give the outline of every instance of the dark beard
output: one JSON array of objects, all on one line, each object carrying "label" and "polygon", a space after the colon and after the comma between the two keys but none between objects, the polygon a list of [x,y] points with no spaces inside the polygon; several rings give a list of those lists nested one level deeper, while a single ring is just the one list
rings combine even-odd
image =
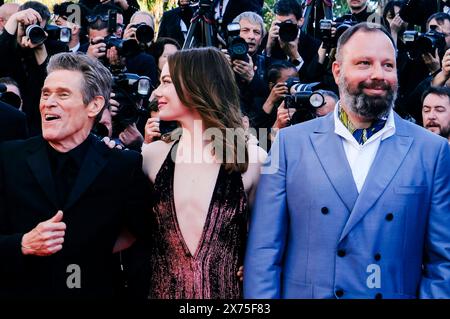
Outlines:
[{"label": "dark beard", "polygon": [[[350,91],[348,85],[343,77],[341,77],[339,85],[344,92],[341,92],[342,98],[346,106],[349,107],[352,112],[366,119],[371,120],[379,119],[387,117],[394,104],[397,94],[397,88],[389,86],[385,81],[367,81],[359,83],[357,89]],[[385,96],[369,96],[363,92],[364,88],[383,89],[387,92]]]},{"label": "dark beard", "polygon": [[440,136],[445,137],[443,138],[449,139],[450,137],[450,124],[445,127],[441,127],[440,134]]}]

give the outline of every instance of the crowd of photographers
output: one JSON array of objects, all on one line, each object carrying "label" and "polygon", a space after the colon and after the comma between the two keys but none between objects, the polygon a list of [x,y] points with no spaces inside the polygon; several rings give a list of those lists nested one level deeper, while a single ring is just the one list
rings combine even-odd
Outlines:
[{"label": "crowd of photographers", "polygon": [[[150,142],[174,128],[176,123],[159,123],[157,113],[157,107],[152,101],[152,91],[159,83],[159,73],[168,55],[184,47],[215,45],[225,53],[235,73],[241,96],[241,109],[246,122],[263,147],[269,148],[278,129],[324,115],[333,110],[338,97],[338,89],[331,72],[337,40],[342,33],[351,26],[362,21],[381,23],[388,29],[397,43],[397,59],[399,83],[396,111],[404,118],[435,131],[449,139],[449,103],[446,102],[444,115],[438,113],[430,122],[423,111],[424,94],[431,87],[442,87],[439,96],[448,95],[446,88],[450,73],[450,18],[446,12],[446,2],[429,5],[420,0],[387,2],[382,13],[370,11],[368,0],[348,1],[350,12],[342,17],[334,17],[330,1],[317,9],[295,0],[279,0],[273,8],[274,18],[268,30],[262,16],[262,1],[229,2],[202,0],[197,3],[187,0],[179,0],[178,7],[163,14],[157,36],[154,17],[147,12],[140,11],[136,0],[90,1],[56,3],[52,13],[45,5],[35,1],[28,1],[23,4],[7,3],[0,6],[0,80],[1,100],[25,113],[29,136],[39,135],[41,128],[38,106],[41,88],[46,75],[46,65],[50,56],[63,51],[82,52],[101,61],[114,74],[113,92],[108,106],[94,130],[100,137],[107,136],[124,147],[139,150],[143,142]],[[202,23],[210,29],[207,33]]]},{"label": "crowd of photographers", "polygon": [[[62,51],[81,52],[99,60],[109,68],[114,77],[113,92],[109,105],[94,130],[101,137],[107,136],[127,148],[139,150],[143,142],[149,143],[175,127],[175,123],[160,123],[151,93],[158,84],[159,73],[168,55],[184,47],[199,46],[211,44],[220,48],[226,54],[235,73],[241,96],[241,109],[245,119],[262,146],[268,148],[278,129],[324,115],[333,110],[338,97],[338,90],[331,73],[337,39],[349,27],[361,21],[377,22],[385,25],[397,42],[398,54],[399,91],[395,109],[402,117],[436,131],[448,139],[449,131],[449,112],[446,104],[446,117],[441,115],[427,124],[424,112],[422,117],[423,95],[430,87],[446,87],[450,71],[450,16],[432,6],[423,6],[423,1],[389,1],[381,14],[370,11],[368,0],[347,1],[351,12],[341,17],[335,17],[327,1],[319,11],[295,0],[279,0],[273,8],[274,18],[268,31],[261,15],[263,1],[245,1],[239,5],[234,1],[228,1],[225,7],[212,1],[201,1],[195,4],[187,0],[179,0],[177,8],[164,12],[156,37],[154,16],[139,9],[137,1],[117,0],[113,1],[95,1],[65,2],[55,5],[52,12],[44,5],[35,1],[26,2],[22,5],[7,3],[0,6],[0,78],[1,100],[26,113],[29,136],[40,134],[40,119],[38,106],[41,88],[46,75],[45,67],[50,56]],[[211,34],[205,32],[201,22],[212,29]],[[439,9],[447,8],[444,1]],[[440,95],[447,94],[445,88]]]}]

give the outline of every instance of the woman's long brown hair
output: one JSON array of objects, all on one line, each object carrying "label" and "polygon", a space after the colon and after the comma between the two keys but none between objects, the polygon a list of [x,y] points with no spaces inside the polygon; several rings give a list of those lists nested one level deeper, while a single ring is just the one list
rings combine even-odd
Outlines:
[{"label": "woman's long brown hair", "polygon": [[224,156],[216,159],[223,163],[228,172],[237,171],[242,173],[248,169],[248,152],[246,144],[247,136],[243,127],[240,106],[239,91],[236,83],[234,74],[224,54],[214,48],[199,48],[179,51],[168,57],[169,71],[180,101],[187,107],[196,110],[202,118],[205,129],[216,128],[220,130],[223,138],[213,138],[212,142],[217,156],[219,149]]}]

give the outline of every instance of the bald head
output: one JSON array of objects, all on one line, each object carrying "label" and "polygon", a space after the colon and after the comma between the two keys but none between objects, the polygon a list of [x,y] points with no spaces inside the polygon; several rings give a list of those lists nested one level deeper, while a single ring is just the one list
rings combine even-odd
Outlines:
[{"label": "bald head", "polygon": [[1,6],[0,7],[0,31],[3,30],[4,26],[11,15],[17,12],[19,8],[19,4],[13,3],[6,3]]},{"label": "bald head", "polygon": [[[365,33],[379,33],[384,34],[387,39],[389,39],[395,52],[396,52],[396,45],[391,35],[387,32],[385,28],[378,24],[363,22],[350,28],[343,33],[339,39],[337,44],[336,59],[341,62],[344,49],[347,43],[357,34],[362,32]],[[366,36],[370,36],[370,34]]]}]

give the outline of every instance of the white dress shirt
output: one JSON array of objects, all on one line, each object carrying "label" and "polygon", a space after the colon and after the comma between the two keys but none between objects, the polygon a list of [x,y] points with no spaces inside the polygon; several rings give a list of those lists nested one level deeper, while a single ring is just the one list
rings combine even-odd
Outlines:
[{"label": "white dress shirt", "polygon": [[379,148],[381,141],[395,134],[395,126],[393,109],[390,111],[385,125],[382,129],[372,136],[362,145],[359,144],[354,137],[341,121],[339,117],[339,105],[337,105],[334,111],[335,129],[335,133],[340,136],[342,141],[345,152],[358,192],[360,192],[363,186],[371,166]]}]

